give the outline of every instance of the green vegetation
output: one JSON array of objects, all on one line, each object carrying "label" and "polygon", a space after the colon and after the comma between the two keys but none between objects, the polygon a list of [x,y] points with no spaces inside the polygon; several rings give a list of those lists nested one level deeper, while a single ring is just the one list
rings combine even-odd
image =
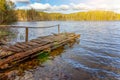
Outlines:
[{"label": "green vegetation", "polygon": [[40,52],[40,56],[39,54],[38,59],[41,63],[47,61],[45,60],[49,60],[48,59],[50,52],[45,52],[47,51],[43,52]]},{"label": "green vegetation", "polygon": [[1,29],[0,30],[0,38],[3,36],[5,36],[9,34],[9,32],[5,30]]},{"label": "green vegetation", "polygon": [[14,3],[10,2],[12,1],[0,0],[0,24],[9,24],[16,21],[17,19],[18,18],[14,15],[16,15],[14,9],[15,8]]},{"label": "green vegetation", "polygon": [[[13,22],[17,21],[17,17],[14,9],[15,7],[14,3],[10,2],[12,1],[6,0],[0,0],[0,25],[4,25],[13,23]],[[14,37],[16,35],[12,33],[14,32],[10,31],[10,29],[8,28],[1,28],[0,31],[0,41],[3,39],[5,39],[6,36],[9,36]],[[5,41],[6,40],[4,40],[4,41]]]},{"label": "green vegetation", "polygon": [[0,39],[5,36],[7,36],[13,33],[8,29],[0,29]]},{"label": "green vegetation", "polygon": [[1,28],[0,31],[0,43],[4,43],[3,44],[8,42],[13,39],[17,37],[16,36],[15,32],[11,30],[8,28]]},{"label": "green vegetation", "polygon": [[54,20],[52,21],[57,20],[64,20],[64,21],[68,20],[83,21],[87,21],[91,20],[93,21],[100,20],[98,21],[107,20],[107,21],[114,20],[120,20],[120,14],[114,13],[116,12],[108,11],[100,11],[98,10],[85,12],[81,12],[68,14],[54,13],[48,13],[36,11],[33,9],[29,10],[16,10],[17,16],[19,21],[45,21]]}]

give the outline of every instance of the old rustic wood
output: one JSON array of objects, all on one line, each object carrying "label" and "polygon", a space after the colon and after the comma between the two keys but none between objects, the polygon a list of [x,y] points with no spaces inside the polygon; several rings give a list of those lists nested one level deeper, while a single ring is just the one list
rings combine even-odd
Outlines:
[{"label": "old rustic wood", "polygon": [[25,41],[28,42],[28,38],[29,34],[28,36],[29,32],[28,26],[26,29],[26,36]]},{"label": "old rustic wood", "polygon": [[60,34],[46,36],[37,38],[38,39],[31,40],[27,42],[16,43],[15,45],[7,46],[2,46],[0,49],[0,69],[5,69],[14,64],[11,63],[15,62],[19,62],[25,59],[30,58],[38,54],[37,52],[43,51],[56,49],[56,48],[64,45],[70,42],[79,38],[80,36],[79,34],[71,33],[58,33]]},{"label": "old rustic wood", "polygon": [[[33,26],[35,27],[22,26],[9,25],[0,25],[1,30],[3,28],[24,28],[25,30],[25,42],[28,42],[29,38],[29,29],[32,28],[36,28],[34,29],[40,28],[38,29],[49,28],[56,27],[57,25],[58,29],[58,33],[60,33],[60,24],[56,25],[50,26],[38,27]],[[1,42],[0,40],[0,44],[7,44],[3,41]],[[5,36],[4,34],[3,36]]]}]

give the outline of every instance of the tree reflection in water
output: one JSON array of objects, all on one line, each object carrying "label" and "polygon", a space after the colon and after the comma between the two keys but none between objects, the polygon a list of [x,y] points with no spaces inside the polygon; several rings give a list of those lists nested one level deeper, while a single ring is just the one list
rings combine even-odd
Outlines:
[{"label": "tree reflection in water", "polygon": [[0,45],[8,44],[12,39],[16,38],[17,34],[15,33],[17,33],[17,29],[7,28],[0,28]]}]

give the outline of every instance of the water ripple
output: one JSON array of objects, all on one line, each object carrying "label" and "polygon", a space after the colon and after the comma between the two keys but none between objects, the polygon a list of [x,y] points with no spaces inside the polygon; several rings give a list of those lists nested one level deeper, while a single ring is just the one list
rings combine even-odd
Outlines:
[{"label": "water ripple", "polygon": [[[111,76],[117,79],[120,79],[120,74],[119,74],[109,71],[103,69],[95,68],[91,68],[84,65],[79,62],[69,59],[65,59],[63,60],[72,66],[77,69],[82,69],[88,72],[93,74],[93,73],[97,75],[97,77],[102,78],[105,78],[105,76],[103,77],[103,73],[108,76]],[[102,74],[101,75],[101,73],[102,73]]]}]

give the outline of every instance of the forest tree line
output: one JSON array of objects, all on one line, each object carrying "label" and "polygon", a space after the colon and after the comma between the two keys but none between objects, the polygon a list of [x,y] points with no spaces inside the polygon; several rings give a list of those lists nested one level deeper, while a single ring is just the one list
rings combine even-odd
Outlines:
[{"label": "forest tree line", "polygon": [[47,21],[54,20],[52,21],[57,20],[64,20],[64,21],[68,20],[83,21],[87,21],[91,20],[96,21],[100,21],[107,20],[105,21],[116,20],[120,20],[120,14],[114,13],[116,12],[108,11],[103,11],[97,10],[85,12],[81,12],[68,14],[54,13],[50,13],[40,12],[33,9],[29,10],[16,10],[17,17],[19,21]]},{"label": "forest tree line", "polygon": [[72,13],[68,14],[56,13],[49,13],[37,11],[35,9],[25,10],[15,9],[15,4],[13,3],[9,0],[5,1],[7,0],[0,0],[0,24],[9,24],[13,22],[20,21],[49,21],[53,20],[51,21],[58,20],[64,20],[64,21],[68,20],[83,21],[87,21],[91,20],[96,21],[101,21],[105,20],[107,21],[116,20],[120,20],[120,14],[110,11],[103,11],[97,10],[84,12]]}]

